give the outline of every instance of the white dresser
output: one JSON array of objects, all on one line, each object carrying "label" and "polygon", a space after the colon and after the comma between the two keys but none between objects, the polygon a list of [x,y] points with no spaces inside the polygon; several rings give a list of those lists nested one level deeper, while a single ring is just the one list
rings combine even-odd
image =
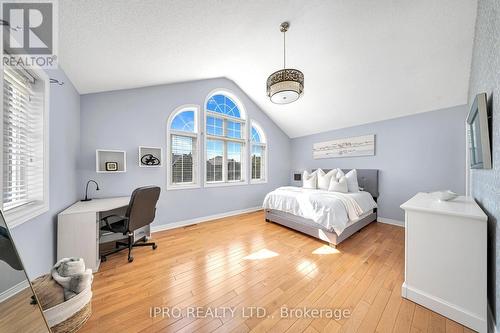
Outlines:
[{"label": "white dresser", "polygon": [[405,281],[402,287],[402,296],[479,332],[487,332],[487,217],[472,198],[460,197],[448,202],[439,202],[433,194],[419,193],[401,206],[405,211]]}]

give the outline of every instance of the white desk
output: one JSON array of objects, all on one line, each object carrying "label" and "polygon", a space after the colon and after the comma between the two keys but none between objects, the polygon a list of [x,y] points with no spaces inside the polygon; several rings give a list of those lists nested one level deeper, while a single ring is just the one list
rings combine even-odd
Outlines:
[{"label": "white desk", "polygon": [[[99,248],[100,234],[100,220],[103,216],[110,215],[105,212],[110,212],[114,210],[127,207],[129,203],[130,197],[112,197],[114,198],[95,199],[85,202],[79,201],[58,214],[57,235],[57,260],[67,257],[80,257],[84,259],[87,268],[91,268],[94,272],[98,270],[100,262]],[[134,235],[135,239],[150,235],[149,227],[145,230],[138,231],[140,233]]]}]

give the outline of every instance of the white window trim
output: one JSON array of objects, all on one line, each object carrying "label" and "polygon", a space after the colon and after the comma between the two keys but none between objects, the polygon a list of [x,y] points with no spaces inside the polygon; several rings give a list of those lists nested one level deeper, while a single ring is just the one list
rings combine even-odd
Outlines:
[{"label": "white window trim", "polygon": [[[204,187],[217,187],[240,186],[249,184],[248,166],[249,128],[249,121],[246,110],[237,96],[229,90],[220,88],[211,91],[206,98],[203,106],[204,114],[202,127],[203,129],[203,157],[202,161],[203,165],[203,171]],[[226,144],[224,144],[223,165],[223,180],[211,182],[207,180],[206,160],[207,154],[207,146],[206,144],[208,139],[217,140],[225,142],[235,142],[242,143],[243,145],[241,156],[241,174],[244,179],[239,181],[227,181],[227,153]],[[222,136],[207,135],[206,131],[207,117],[215,117],[220,119],[227,120],[244,124],[242,127],[242,139],[230,138]],[[240,112],[240,118],[238,118],[215,112],[209,111],[206,107],[209,99],[215,94],[222,94],[227,96],[232,99],[237,106]],[[223,125],[223,132],[226,133],[226,123],[224,120]]]},{"label": "white window trim", "polygon": [[[166,158],[167,168],[167,185],[166,187],[167,191],[173,190],[196,189],[201,187],[201,173],[205,169],[201,167],[200,158],[204,153],[200,152],[202,146],[201,141],[200,113],[200,106],[195,104],[185,104],[176,108],[169,116],[167,120],[166,138],[167,154]],[[171,179],[172,166],[171,163],[171,151],[172,147],[171,142],[171,135],[176,134],[184,136],[190,136],[196,138],[196,155],[193,159],[194,165],[193,170],[194,174],[194,183],[178,184],[172,184]],[[193,110],[195,111],[194,117],[196,133],[171,130],[171,123],[178,114],[184,111]]]},{"label": "white window trim", "polygon": [[[251,165],[252,145],[259,145],[264,147],[264,179],[252,179],[252,169],[250,164],[249,170],[249,176],[250,184],[266,184],[268,181],[268,167],[269,163],[268,154],[269,148],[266,133],[264,133],[263,127],[256,121],[252,119],[250,122],[249,133],[248,137],[249,143],[249,156],[248,158]],[[252,127],[256,127],[258,130],[261,137],[262,143],[253,143],[251,140],[251,133]]]},{"label": "white window trim", "polygon": [[[7,224],[12,228],[16,227],[24,223],[29,221],[38,216],[49,211],[49,161],[50,157],[49,152],[49,128],[50,94],[50,84],[48,75],[40,68],[33,67],[28,70],[36,75],[38,79],[44,82],[44,86],[43,135],[43,160],[44,169],[43,178],[43,202],[24,205],[4,212],[4,216]],[[0,188],[3,188],[3,152],[0,156],[0,184]],[[3,145],[3,121],[0,127],[0,136],[2,139],[2,147]],[[2,72],[2,79],[0,85],[2,93],[2,106],[3,104],[3,69]],[[0,202],[3,208],[3,193],[0,197]]]}]

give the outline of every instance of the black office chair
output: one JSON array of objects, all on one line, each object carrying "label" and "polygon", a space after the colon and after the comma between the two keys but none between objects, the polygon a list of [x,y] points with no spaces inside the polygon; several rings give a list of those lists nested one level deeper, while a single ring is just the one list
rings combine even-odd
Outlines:
[{"label": "black office chair", "polygon": [[[111,254],[115,253],[128,248],[128,261],[132,263],[133,259],[131,252],[133,247],[152,246],[154,251],[158,246],[153,242],[147,243],[145,237],[142,243],[132,241],[134,231],[152,223],[155,217],[156,206],[160,193],[160,188],[156,186],[148,186],[135,189],[132,194],[127,211],[125,216],[111,215],[100,219],[107,224],[100,229],[104,231],[110,231],[116,233],[121,233],[128,236],[128,243],[117,241],[114,250],[100,257],[102,261],[106,261],[106,257]],[[111,218],[119,219],[111,222]]]}]

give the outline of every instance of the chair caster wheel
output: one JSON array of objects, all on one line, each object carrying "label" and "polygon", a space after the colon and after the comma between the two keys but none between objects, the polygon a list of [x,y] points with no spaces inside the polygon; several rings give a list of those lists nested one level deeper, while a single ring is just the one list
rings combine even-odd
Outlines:
[{"label": "chair caster wheel", "polygon": [[155,243],[152,247],[153,250],[156,250],[157,249],[157,245]]},{"label": "chair caster wheel", "polygon": [[129,264],[130,263],[135,259],[133,257],[129,257],[128,260]]}]

